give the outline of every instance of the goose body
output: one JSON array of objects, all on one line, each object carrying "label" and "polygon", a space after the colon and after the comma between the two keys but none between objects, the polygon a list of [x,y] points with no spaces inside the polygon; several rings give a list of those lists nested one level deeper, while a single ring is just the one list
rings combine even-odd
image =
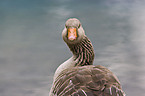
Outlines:
[{"label": "goose body", "polygon": [[111,71],[104,67],[100,65],[94,66],[93,64],[94,56],[94,52],[93,47],[91,42],[85,34],[82,26],[79,20],[75,18],[71,18],[66,21],[65,27],[62,33],[63,40],[64,40],[72,52],[73,54],[73,56],[58,67],[54,75],[54,78],[52,86],[50,91],[49,96],[125,96],[125,93],[122,91],[120,83],[118,79]]}]

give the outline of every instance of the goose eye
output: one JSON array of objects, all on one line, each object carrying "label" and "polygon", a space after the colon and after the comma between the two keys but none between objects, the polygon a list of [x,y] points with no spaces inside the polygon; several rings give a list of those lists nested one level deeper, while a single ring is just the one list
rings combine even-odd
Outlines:
[{"label": "goose eye", "polygon": [[80,28],[81,24],[79,24],[78,28]]},{"label": "goose eye", "polygon": [[65,25],[66,29],[67,28],[69,27]]}]

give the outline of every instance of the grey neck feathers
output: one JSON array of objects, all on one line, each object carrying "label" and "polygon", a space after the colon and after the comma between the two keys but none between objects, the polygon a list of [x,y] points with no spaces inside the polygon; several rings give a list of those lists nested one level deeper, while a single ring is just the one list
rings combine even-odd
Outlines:
[{"label": "grey neck feathers", "polygon": [[86,37],[88,36],[84,36],[83,40],[80,42],[76,44],[68,44],[68,45],[74,56],[74,60],[76,64],[74,65],[77,66],[92,65],[93,64],[94,56],[94,52],[93,47],[91,41]]}]

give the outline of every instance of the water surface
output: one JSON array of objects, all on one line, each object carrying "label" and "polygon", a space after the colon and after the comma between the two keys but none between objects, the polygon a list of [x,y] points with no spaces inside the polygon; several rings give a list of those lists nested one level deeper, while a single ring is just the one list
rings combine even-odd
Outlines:
[{"label": "water surface", "polygon": [[145,84],[145,42],[145,10],[144,1],[142,0],[78,0],[12,0],[1,0],[0,3],[0,96],[48,96],[49,90],[51,86],[53,76],[55,71],[57,67],[72,55],[66,45],[63,41],[61,37],[61,33],[64,27],[65,22],[68,18],[73,17],[77,17],[82,23],[87,35],[91,40],[93,44],[95,52],[95,58],[94,65],[102,65],[107,67],[117,75],[127,96],[144,96]]}]

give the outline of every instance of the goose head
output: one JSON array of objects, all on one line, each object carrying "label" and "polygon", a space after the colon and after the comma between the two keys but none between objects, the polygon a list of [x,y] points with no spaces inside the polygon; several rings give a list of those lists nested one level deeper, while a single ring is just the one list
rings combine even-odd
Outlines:
[{"label": "goose head", "polygon": [[67,20],[65,24],[65,27],[62,33],[63,40],[68,44],[74,44],[78,43],[82,40],[85,35],[83,28],[79,20],[75,18],[71,18]]}]

